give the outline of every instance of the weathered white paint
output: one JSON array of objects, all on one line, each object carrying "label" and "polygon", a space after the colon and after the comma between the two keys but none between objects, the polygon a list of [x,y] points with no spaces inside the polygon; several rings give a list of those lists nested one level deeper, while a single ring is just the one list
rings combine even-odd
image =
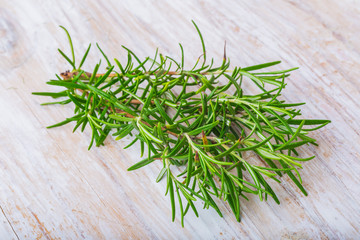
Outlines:
[{"label": "weathered white paint", "polygon": [[[360,90],[359,84],[360,66],[360,3],[356,1],[280,1],[201,1],[40,1],[0,0],[0,186],[0,239],[8,239],[83,239],[123,238],[138,239],[257,239],[261,238],[274,239],[339,239],[360,237],[360,216],[359,114]],[[243,211],[241,224],[236,222],[228,206],[219,202],[224,218],[220,219],[213,210],[200,210],[200,219],[191,213],[186,217],[185,228],[181,228],[178,217],[175,223],[170,222],[170,202],[164,195],[165,182],[154,183],[161,163],[133,172],[125,170],[138,160],[138,145],[126,151],[121,149],[131,140],[127,139],[116,142],[112,139],[106,140],[106,146],[87,151],[89,132],[72,134],[72,125],[49,130],[44,127],[72,115],[71,106],[39,106],[46,98],[29,95],[33,91],[56,89],[44,84],[54,74],[69,68],[56,51],[58,47],[69,53],[66,36],[57,25],[65,25],[72,35],[78,57],[84,53],[89,42],[99,42],[111,59],[125,57],[120,45],[124,44],[142,56],[153,55],[157,46],[162,53],[178,58],[180,53],[178,42],[183,44],[189,66],[201,53],[200,43],[190,19],[195,20],[203,32],[209,56],[222,61],[223,42],[227,40],[227,54],[235,65],[243,66],[282,59],[282,68],[300,66],[300,70],[293,74],[282,97],[290,102],[305,101],[309,103],[301,109],[307,118],[330,118],[334,123],[311,135],[319,140],[320,147],[302,148],[302,156],[315,154],[318,158],[303,165],[302,176],[310,197],[304,197],[287,178],[282,185],[273,184],[282,203],[279,207],[272,200],[264,204],[252,196],[250,202],[242,201]],[[85,66],[91,68],[101,55],[93,48]]]}]

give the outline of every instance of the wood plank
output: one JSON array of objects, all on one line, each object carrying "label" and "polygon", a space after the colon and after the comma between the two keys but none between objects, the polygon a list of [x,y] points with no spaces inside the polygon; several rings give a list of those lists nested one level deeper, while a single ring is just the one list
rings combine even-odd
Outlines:
[{"label": "wood plank", "polygon": [[11,223],[6,216],[6,215],[1,206],[0,207],[0,211],[1,209],[0,216],[0,223],[1,221],[0,230],[0,238],[3,239],[19,239],[16,233],[13,228]]},{"label": "wood plank", "polygon": [[[360,181],[358,160],[360,156],[359,117],[360,89],[358,76],[360,72],[360,23],[359,19],[360,3],[348,0],[340,1],[229,1],[225,4],[215,1],[121,1],[40,1],[0,0],[0,135],[0,174],[1,178],[0,199],[2,210],[1,217],[0,238],[24,239],[103,239],[123,238],[180,239],[188,238],[203,239],[255,239],[264,238],[301,239],[334,239],[355,238],[360,235]],[[255,196],[250,196],[250,202],[242,201],[242,222],[236,222],[228,205],[217,201],[225,216],[221,220],[213,210],[200,210],[200,219],[191,214],[185,219],[185,228],[181,228],[178,217],[171,223],[170,201],[164,194],[166,182],[154,183],[161,164],[154,164],[134,172],[126,172],[127,168],[139,160],[139,146],[122,150],[132,139],[128,138],[119,141],[109,138],[104,147],[87,150],[91,132],[72,133],[73,125],[47,130],[46,126],[62,120],[72,114],[71,106],[38,106],[45,98],[29,95],[33,91],[56,90],[44,84],[53,74],[70,69],[55,49],[60,48],[69,53],[66,36],[58,25],[67,27],[73,38],[77,56],[82,56],[89,42],[94,44],[85,67],[90,70],[100,58],[94,43],[98,41],[111,60],[116,57],[123,61],[126,56],[120,45],[125,45],[143,57],[154,54],[157,46],[162,53],[180,58],[179,41],[184,45],[187,66],[191,66],[201,53],[201,46],[190,19],[195,20],[204,35],[208,55],[222,61],[224,40],[227,42],[227,54],[234,65],[243,66],[282,59],[282,68],[300,66],[300,70],[293,73],[282,97],[289,102],[308,102],[301,109],[307,118],[331,118],[332,124],[312,134],[319,142],[320,147],[303,147],[300,152],[301,156],[317,155],[316,159],[306,163],[301,173],[309,196],[305,198],[289,179],[283,178],[283,184],[272,183],[282,204],[260,202]],[[250,85],[245,85],[247,93],[254,91]]]}]

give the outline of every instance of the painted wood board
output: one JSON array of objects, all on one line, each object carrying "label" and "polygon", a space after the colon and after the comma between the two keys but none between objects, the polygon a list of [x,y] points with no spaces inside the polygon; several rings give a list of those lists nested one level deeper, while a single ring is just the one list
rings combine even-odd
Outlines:
[{"label": "painted wood board", "polygon": [[[360,184],[359,146],[360,86],[358,76],[360,72],[360,3],[356,1],[226,1],[102,1],[0,1],[0,174],[1,178],[0,191],[0,238],[5,239],[245,239],[331,239],[358,238],[360,234]],[[190,19],[195,20],[204,35],[208,55],[222,61],[224,40],[227,42],[227,54],[233,65],[244,66],[282,59],[282,68],[301,67],[291,77],[282,97],[290,102],[308,102],[301,109],[307,118],[330,118],[333,123],[311,135],[318,139],[319,147],[304,148],[299,152],[304,156],[316,154],[316,159],[306,163],[301,173],[310,196],[304,197],[288,178],[281,184],[273,184],[281,202],[279,206],[274,201],[262,202],[252,196],[249,202],[242,201],[242,222],[236,222],[228,205],[218,202],[225,218],[219,218],[214,210],[202,210],[198,219],[192,213],[188,215],[183,229],[177,216],[175,223],[171,222],[170,200],[164,196],[166,182],[154,183],[162,164],[155,164],[134,172],[126,172],[127,168],[139,160],[139,145],[123,151],[131,137],[119,141],[109,138],[104,147],[87,150],[91,131],[72,133],[72,124],[51,130],[45,127],[72,115],[71,106],[39,106],[47,99],[31,95],[31,91],[44,91],[57,89],[45,85],[45,81],[70,68],[57,52],[57,47],[69,53],[66,35],[57,25],[64,25],[71,33],[78,57],[84,53],[88,44],[98,42],[111,59],[116,57],[123,61],[126,56],[120,45],[125,45],[143,57],[154,54],[157,46],[161,53],[180,58],[179,41],[183,44],[188,67],[201,55],[201,46]],[[94,47],[85,66],[91,70],[101,56]]]}]

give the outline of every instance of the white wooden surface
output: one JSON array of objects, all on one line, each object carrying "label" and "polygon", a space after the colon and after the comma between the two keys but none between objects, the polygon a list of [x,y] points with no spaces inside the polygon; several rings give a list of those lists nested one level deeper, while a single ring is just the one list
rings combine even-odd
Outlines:
[{"label": "white wooden surface", "polygon": [[[360,2],[355,0],[275,1],[156,1],[42,1],[0,0],[0,226],[0,239],[290,239],[358,239],[360,235],[360,167],[359,163],[360,95]],[[224,40],[227,40],[227,54],[235,65],[243,66],[275,60],[283,60],[282,68],[299,66],[300,70],[293,74],[283,95],[290,102],[305,101],[309,104],[302,107],[304,115],[309,118],[325,118],[333,120],[332,124],[312,134],[321,146],[305,148],[300,152],[304,157],[314,153],[318,158],[304,164],[302,174],[309,196],[305,198],[286,177],[283,184],[273,184],[282,203],[279,207],[272,201],[264,203],[252,196],[250,202],[242,201],[242,223],[235,222],[228,205],[218,202],[225,218],[219,218],[214,211],[201,210],[199,219],[191,213],[186,217],[185,228],[181,228],[178,217],[175,223],[171,223],[169,198],[164,196],[165,182],[154,183],[160,167],[157,163],[135,172],[127,172],[126,168],[138,161],[139,145],[127,150],[121,150],[130,139],[117,142],[110,138],[106,142],[106,146],[86,151],[90,137],[89,132],[72,134],[73,125],[47,130],[46,126],[62,120],[72,114],[71,106],[39,106],[48,99],[30,95],[32,91],[55,90],[44,83],[54,75],[69,68],[56,51],[58,47],[69,53],[66,36],[57,25],[64,25],[71,32],[78,57],[84,53],[89,42],[99,42],[109,57],[125,57],[120,48],[123,43],[141,56],[153,55],[156,47],[163,53],[178,58],[180,53],[177,43],[183,43],[189,66],[201,53],[201,47],[190,19],[196,20],[204,35],[209,55],[221,60]],[[100,56],[93,48],[86,66],[91,69]]]}]

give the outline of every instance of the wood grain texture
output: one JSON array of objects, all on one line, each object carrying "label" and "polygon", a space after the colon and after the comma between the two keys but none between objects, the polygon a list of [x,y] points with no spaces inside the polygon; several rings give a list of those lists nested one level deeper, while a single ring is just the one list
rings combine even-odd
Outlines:
[{"label": "wood grain texture", "polygon": [[[360,123],[358,119],[360,115],[360,2],[352,0],[275,1],[214,1],[73,1],[42,1],[0,0],[0,207],[0,239],[7,239],[355,239],[360,237]],[[282,184],[273,184],[281,202],[281,206],[272,201],[264,203],[252,196],[249,202],[242,201],[242,222],[236,222],[228,205],[218,202],[225,218],[219,218],[214,210],[202,210],[198,219],[191,213],[186,217],[185,228],[181,228],[178,218],[171,224],[170,201],[164,196],[165,182],[154,183],[161,164],[155,164],[134,172],[126,172],[127,168],[138,161],[139,145],[127,150],[121,150],[131,139],[116,141],[108,139],[105,146],[87,151],[90,131],[72,134],[72,125],[48,130],[44,127],[57,122],[72,114],[71,106],[39,106],[46,99],[30,95],[32,91],[55,90],[44,83],[55,74],[69,68],[55,49],[60,48],[69,53],[66,36],[57,25],[67,26],[73,38],[77,56],[81,56],[89,43],[99,42],[110,58],[125,58],[120,46],[124,44],[141,56],[153,55],[157,46],[162,53],[179,58],[178,41],[183,44],[189,66],[201,53],[201,46],[190,19],[195,20],[204,35],[209,56],[222,60],[223,42],[227,40],[227,54],[234,65],[244,66],[276,60],[283,60],[282,68],[299,66],[300,70],[293,74],[282,97],[291,102],[305,101],[309,103],[301,108],[307,118],[326,118],[334,121],[329,126],[312,134],[321,146],[302,148],[301,156],[316,155],[316,159],[306,163],[301,171],[309,196],[305,198],[289,179],[285,178]],[[85,66],[90,70],[101,56],[93,49]]]}]

